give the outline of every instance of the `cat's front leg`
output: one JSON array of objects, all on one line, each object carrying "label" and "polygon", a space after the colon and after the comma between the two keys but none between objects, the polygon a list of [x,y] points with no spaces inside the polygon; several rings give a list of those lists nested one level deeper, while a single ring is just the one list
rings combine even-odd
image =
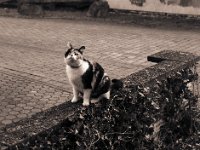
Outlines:
[{"label": "cat's front leg", "polygon": [[77,102],[79,99],[79,95],[78,97],[79,93],[78,91],[74,86],[73,89],[73,99],[70,101],[73,103]]},{"label": "cat's front leg", "polygon": [[84,89],[83,102],[83,106],[89,106],[90,102],[90,100],[92,89]]}]

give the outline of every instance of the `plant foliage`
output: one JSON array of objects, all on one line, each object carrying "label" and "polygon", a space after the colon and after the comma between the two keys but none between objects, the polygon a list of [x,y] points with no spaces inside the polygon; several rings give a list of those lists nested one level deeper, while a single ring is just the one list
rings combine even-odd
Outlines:
[{"label": "plant foliage", "polygon": [[197,119],[199,119],[199,111],[196,106],[197,99],[188,86],[188,84],[198,79],[198,75],[190,69],[186,69],[178,72],[162,81],[158,81],[150,87],[151,86],[135,86],[135,88],[129,85],[125,85],[122,89],[112,92],[112,100],[102,100],[97,104],[92,104],[88,107],[81,107],[75,112],[73,116],[62,122],[58,128],[47,133],[38,135],[35,139],[29,140],[24,143],[16,145],[17,148],[48,149],[111,149],[115,150],[128,149],[149,149],[147,150],[156,149],[198,149],[200,141],[199,131],[200,127]]}]

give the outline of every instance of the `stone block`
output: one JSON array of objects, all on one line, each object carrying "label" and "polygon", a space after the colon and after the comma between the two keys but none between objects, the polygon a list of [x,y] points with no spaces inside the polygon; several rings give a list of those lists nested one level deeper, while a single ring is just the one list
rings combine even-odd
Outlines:
[{"label": "stone block", "polygon": [[23,15],[34,16],[42,16],[44,13],[44,11],[41,5],[33,4],[24,3],[20,3],[18,6],[18,12]]},{"label": "stone block", "polygon": [[89,8],[88,13],[87,11],[87,16],[90,17],[106,17],[109,11],[109,5],[107,1],[103,0],[97,0],[93,2]]},{"label": "stone block", "polygon": [[138,6],[143,6],[143,3],[147,0],[130,0],[131,4],[134,4]]},{"label": "stone block", "polygon": [[184,52],[173,51],[169,51],[165,50],[167,51],[162,51],[147,57],[148,61],[156,62],[159,63],[155,65],[144,69],[135,73],[132,74],[126,77],[123,81],[126,85],[131,86],[136,85],[134,86],[140,85],[144,86],[153,84],[158,80],[160,81],[170,76],[183,69],[185,69],[194,66],[195,63],[200,60],[200,56],[196,56],[190,53]]},{"label": "stone block", "polygon": [[158,63],[165,60],[172,61],[185,62],[189,62],[193,61],[195,62],[200,60],[200,56],[196,56],[193,54],[186,52],[181,52],[169,50],[166,50],[159,52],[155,54],[148,56],[147,59],[149,61]]}]

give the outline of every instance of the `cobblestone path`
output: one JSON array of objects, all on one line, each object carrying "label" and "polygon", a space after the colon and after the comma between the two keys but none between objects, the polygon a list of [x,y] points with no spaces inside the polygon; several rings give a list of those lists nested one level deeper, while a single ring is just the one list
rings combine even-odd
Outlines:
[{"label": "cobblestone path", "polygon": [[85,21],[85,22],[54,19],[32,19],[12,18],[0,17],[0,127],[30,116],[33,114],[57,105],[66,101],[68,96],[71,96],[71,89],[66,78],[63,58],[68,40],[76,46],[86,45],[86,49],[85,53],[86,57],[92,60],[97,61],[102,64],[109,75],[113,78],[121,78],[153,64],[146,61],[147,56],[160,51],[169,49],[174,50],[189,52],[200,55],[200,31],[195,30],[169,29],[158,29],[128,25],[123,25],[107,23],[102,23]]}]

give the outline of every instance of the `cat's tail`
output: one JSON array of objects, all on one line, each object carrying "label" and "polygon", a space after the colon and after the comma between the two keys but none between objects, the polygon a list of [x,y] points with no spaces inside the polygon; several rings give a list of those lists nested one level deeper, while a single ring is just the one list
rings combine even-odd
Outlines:
[{"label": "cat's tail", "polygon": [[118,90],[122,88],[123,88],[123,82],[121,80],[117,79],[112,79],[111,85],[111,89],[114,90]]}]

